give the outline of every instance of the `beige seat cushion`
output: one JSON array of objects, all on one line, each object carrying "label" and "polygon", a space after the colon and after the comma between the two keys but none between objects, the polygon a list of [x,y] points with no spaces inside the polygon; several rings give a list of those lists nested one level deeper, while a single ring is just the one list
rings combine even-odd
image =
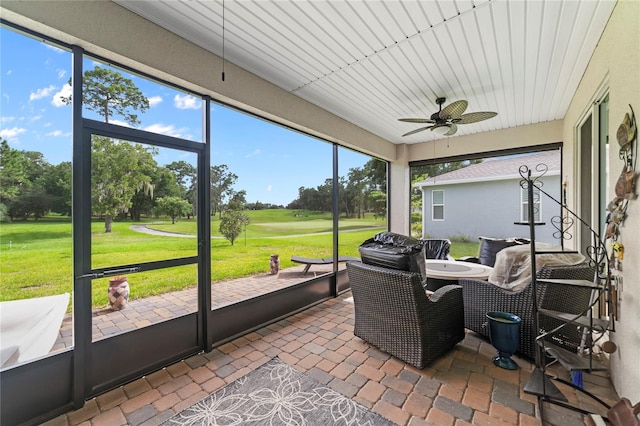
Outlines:
[{"label": "beige seat cushion", "polygon": [[[488,279],[489,282],[504,289],[514,291],[520,291],[531,283],[531,265],[530,244],[507,247],[497,253],[494,268]],[[536,272],[546,266],[551,267],[575,265],[584,262],[585,258],[582,254],[561,253],[562,248],[560,246],[543,243],[536,243],[536,249],[545,251],[554,250],[559,252],[557,253],[536,255]]]}]

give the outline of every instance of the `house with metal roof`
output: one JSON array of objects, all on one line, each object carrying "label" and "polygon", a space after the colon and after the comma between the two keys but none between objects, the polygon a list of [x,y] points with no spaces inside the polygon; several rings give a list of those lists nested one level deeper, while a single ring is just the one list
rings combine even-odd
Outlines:
[{"label": "house with metal roof", "polygon": [[[437,176],[430,177],[414,184],[414,188],[419,188],[422,193],[422,223],[423,237],[476,240],[479,236],[496,237],[529,237],[529,228],[515,223],[528,221],[528,202],[527,191],[520,186],[522,178],[519,172],[520,167],[525,165],[532,170],[547,170],[539,180],[544,185],[540,188],[556,200],[560,200],[561,186],[561,158],[559,150],[551,150],[528,155],[520,155],[489,159]],[[542,222],[536,228],[536,237],[538,241],[559,244],[557,229],[552,225],[551,218],[561,214],[559,205],[536,189],[534,195],[535,222]]]}]

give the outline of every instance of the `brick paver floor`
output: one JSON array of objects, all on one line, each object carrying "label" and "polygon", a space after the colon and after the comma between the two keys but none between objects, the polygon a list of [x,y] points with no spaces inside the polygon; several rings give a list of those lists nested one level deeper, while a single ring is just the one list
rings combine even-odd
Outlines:
[{"label": "brick paver floor", "polygon": [[[99,309],[94,309],[92,317],[92,336],[94,341],[113,335],[125,332],[179,316],[195,312],[197,308],[197,290],[195,286],[184,290],[129,301],[125,308],[119,311],[113,311],[106,306]],[[213,309],[248,298],[276,290],[331,271],[332,265],[314,265],[307,274],[303,274],[304,264],[280,270],[276,275],[265,273],[254,276],[213,283],[212,288],[212,305]],[[52,350],[54,352],[72,346],[72,319],[71,314],[67,314],[63,321],[59,336]],[[339,263],[339,269],[344,269],[345,265]],[[131,292],[135,292],[134,286]]]},{"label": "brick paver floor", "polygon": [[[353,304],[350,291],[337,297],[227,343],[208,353],[196,355],[88,401],[84,407],[51,420],[45,425],[156,425],[220,388],[253,370],[277,355],[283,361],[400,425],[541,425],[535,397],[524,393],[523,388],[532,370],[531,362],[514,357],[521,369],[513,371],[496,368],[490,360],[497,353],[488,341],[469,331],[465,339],[445,355],[423,370],[419,370],[381,351],[353,335]],[[618,399],[606,373],[584,374],[584,388],[611,404]],[[583,415],[557,406],[545,404],[545,424],[568,426],[584,426]],[[596,408],[587,399],[570,389],[564,389],[570,400],[585,407]],[[569,379],[568,373],[558,367],[557,374]]]}]

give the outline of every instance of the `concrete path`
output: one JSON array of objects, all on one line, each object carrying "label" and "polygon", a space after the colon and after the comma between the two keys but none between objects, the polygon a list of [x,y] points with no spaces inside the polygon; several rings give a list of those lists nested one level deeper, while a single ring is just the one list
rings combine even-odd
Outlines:
[{"label": "concrete path", "polygon": [[178,237],[185,238],[196,238],[196,235],[169,232],[156,230],[146,226],[154,223],[149,224],[144,224],[130,225],[130,229],[137,232],[153,235],[162,236]]}]

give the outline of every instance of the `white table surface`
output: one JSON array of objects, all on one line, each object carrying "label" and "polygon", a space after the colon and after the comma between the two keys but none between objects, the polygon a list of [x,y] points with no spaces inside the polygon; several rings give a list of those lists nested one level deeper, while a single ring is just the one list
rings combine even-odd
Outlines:
[{"label": "white table surface", "polygon": [[468,262],[452,260],[444,260],[426,259],[426,276],[430,278],[449,280],[457,280],[462,278],[466,278],[486,280],[494,269],[491,267],[479,264]]}]

